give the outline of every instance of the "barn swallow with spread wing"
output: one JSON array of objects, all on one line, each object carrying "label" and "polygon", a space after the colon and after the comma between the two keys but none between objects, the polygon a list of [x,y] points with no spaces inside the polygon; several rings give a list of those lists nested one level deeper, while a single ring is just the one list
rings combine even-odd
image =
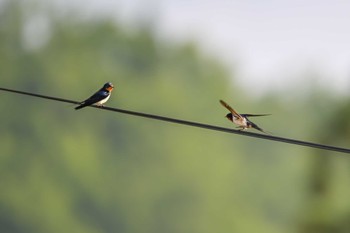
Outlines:
[{"label": "barn swallow with spread wing", "polygon": [[94,104],[102,107],[104,103],[106,103],[109,98],[114,87],[112,83],[108,82],[109,83],[104,84],[104,86],[98,91],[90,97],[87,99],[79,103],[80,105],[74,108],[77,110]]},{"label": "barn swallow with spread wing", "polygon": [[248,128],[253,128],[258,130],[266,134],[269,134],[248,119],[248,117],[264,116],[271,115],[269,114],[240,114],[238,113],[231,107],[225,102],[222,100],[220,100],[220,103],[231,112],[226,115],[226,117],[227,119],[239,126],[237,127],[242,129],[240,130],[244,130]]}]

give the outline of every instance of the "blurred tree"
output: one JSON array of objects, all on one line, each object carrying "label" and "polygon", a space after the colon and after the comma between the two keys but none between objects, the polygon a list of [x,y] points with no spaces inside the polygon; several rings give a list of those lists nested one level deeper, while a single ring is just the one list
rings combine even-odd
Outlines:
[{"label": "blurred tree", "polygon": [[[350,202],[346,200],[344,202],[343,198],[350,195],[350,190],[349,186],[344,184],[348,183],[350,175],[349,160],[346,156],[340,155],[325,151],[318,151],[311,160],[310,166],[310,172],[308,184],[308,195],[303,216],[300,227],[300,232],[315,233],[331,233],[336,232],[343,233],[350,231],[349,218],[350,220]],[[320,129],[327,133],[321,133],[317,132],[317,137],[319,141],[325,144],[333,145],[342,144],[346,145],[350,136],[350,116],[349,101],[346,101],[344,105],[338,104],[332,104],[333,111],[320,123]]]}]

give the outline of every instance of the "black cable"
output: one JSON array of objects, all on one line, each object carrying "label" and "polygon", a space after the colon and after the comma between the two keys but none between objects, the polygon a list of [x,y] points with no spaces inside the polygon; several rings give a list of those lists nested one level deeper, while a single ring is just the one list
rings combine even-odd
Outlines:
[{"label": "black cable", "polygon": [[[224,132],[228,133],[232,133],[246,136],[275,141],[281,142],[303,146],[307,147],[311,147],[325,150],[334,151],[344,153],[350,153],[350,149],[332,146],[320,144],[304,141],[287,138],[274,136],[244,131],[237,130],[211,125],[183,120],[161,116],[138,112],[109,107],[89,106],[103,110],[111,111],[131,115],[158,120],[195,127]],[[79,104],[79,102],[71,100],[49,96],[37,94],[21,91],[4,88],[0,88],[0,90],[10,92],[26,95],[47,99],[63,102],[75,104]]]}]

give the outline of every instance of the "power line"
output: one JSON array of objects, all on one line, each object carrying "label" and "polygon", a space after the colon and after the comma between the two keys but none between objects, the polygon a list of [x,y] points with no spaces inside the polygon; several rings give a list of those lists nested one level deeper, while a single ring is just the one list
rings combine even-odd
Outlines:
[{"label": "power line", "polygon": [[[189,121],[156,115],[127,110],[109,107],[103,107],[103,108],[96,106],[89,106],[103,110],[112,111],[135,116],[147,118],[179,124],[211,130],[218,131],[252,137],[269,140],[292,144],[302,146],[316,148],[326,150],[339,152],[344,153],[350,153],[350,149],[332,146],[310,142],[299,140],[281,137],[250,132],[237,130],[218,126]],[[32,96],[57,101],[75,104],[79,104],[81,102],[61,98],[44,95],[27,92],[21,91],[5,88],[0,88],[0,90],[14,93]]]}]

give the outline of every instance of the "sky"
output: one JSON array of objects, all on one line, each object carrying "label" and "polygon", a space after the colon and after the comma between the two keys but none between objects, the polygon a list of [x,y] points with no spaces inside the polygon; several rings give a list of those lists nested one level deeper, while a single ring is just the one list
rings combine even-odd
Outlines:
[{"label": "sky", "polygon": [[238,83],[245,88],[255,87],[255,93],[260,94],[291,85],[297,86],[307,82],[314,82],[338,94],[348,94],[350,87],[350,1],[346,0],[254,0],[240,1],[228,0],[85,0],[51,0],[64,9],[68,6],[81,10],[82,15],[88,17],[92,15],[109,15],[117,20],[131,27],[140,24],[146,19],[151,19],[154,24],[157,37],[164,41],[178,42],[189,41],[196,41],[205,53],[214,56],[223,61],[230,70]]}]

